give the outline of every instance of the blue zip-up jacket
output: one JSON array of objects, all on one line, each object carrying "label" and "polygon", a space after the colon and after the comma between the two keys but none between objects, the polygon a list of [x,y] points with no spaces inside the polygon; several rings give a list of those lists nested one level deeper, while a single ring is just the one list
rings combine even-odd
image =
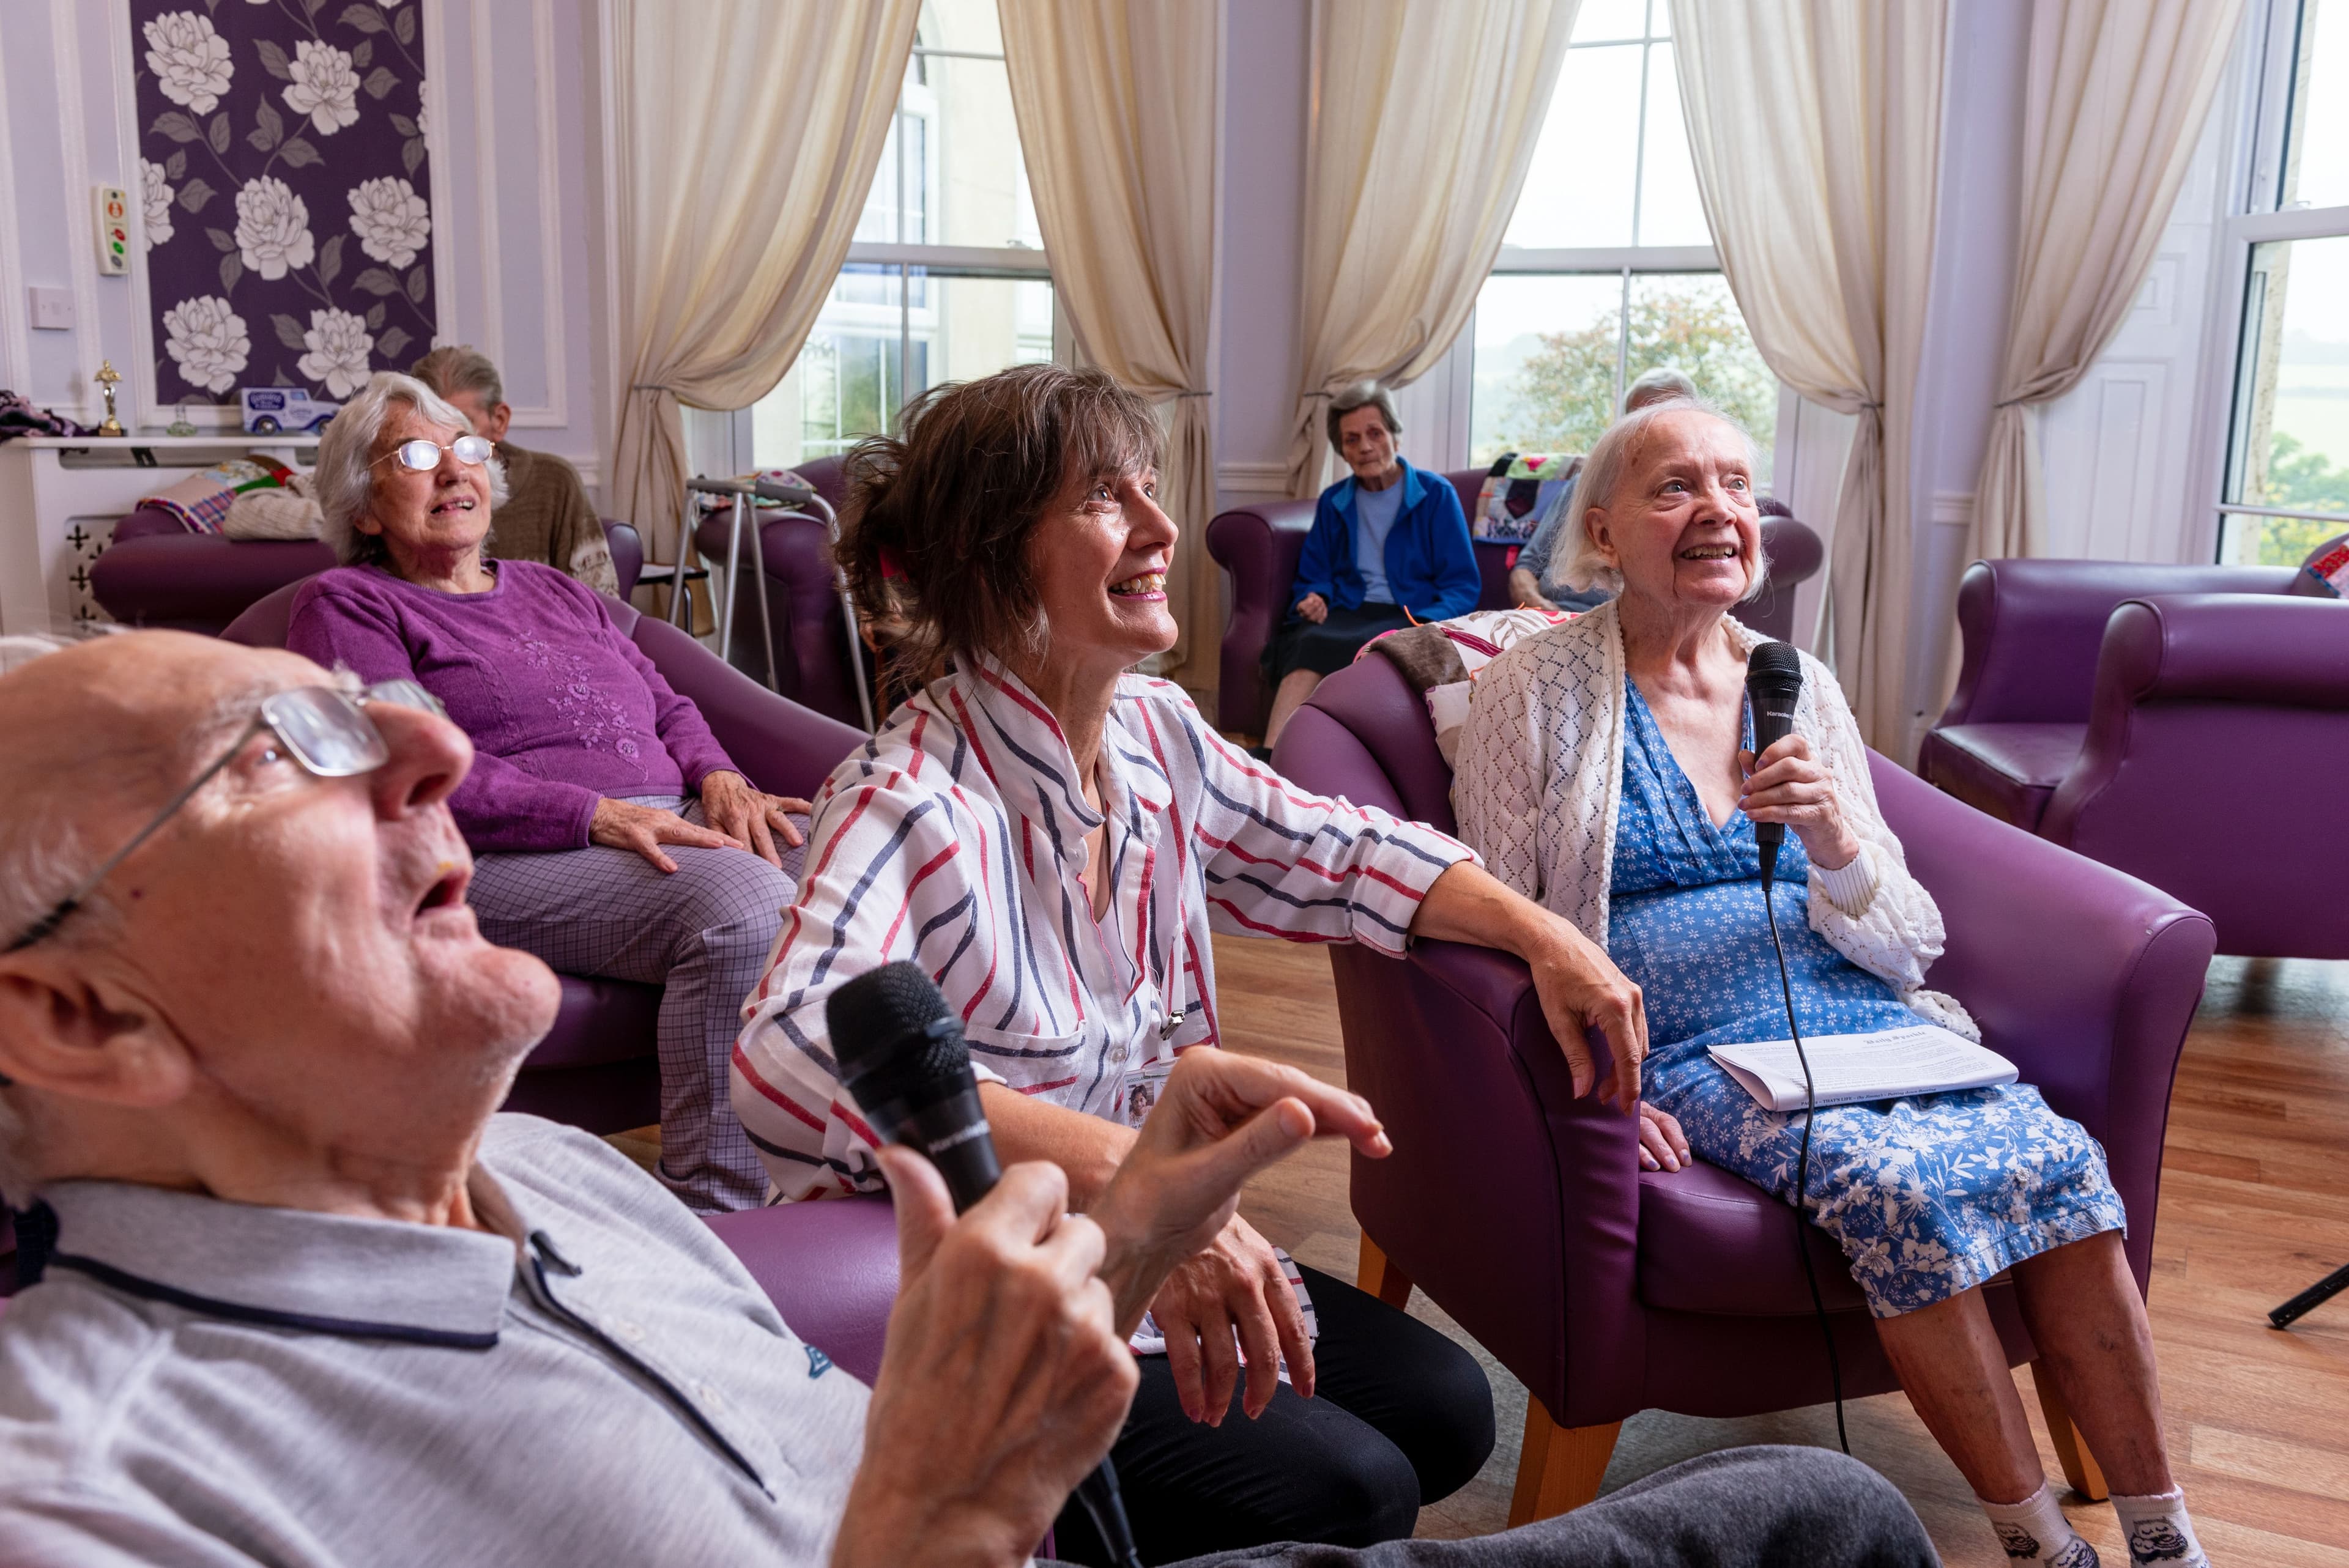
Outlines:
[{"label": "blue zip-up jacket", "polygon": [[[1433,621],[1464,614],[1475,608],[1483,584],[1458,493],[1442,475],[1422,470],[1401,459],[1402,509],[1383,547],[1385,574],[1396,602],[1420,620]],[[1363,580],[1355,563],[1357,481],[1350,476],[1324,490],[1319,499],[1315,519],[1300,553],[1289,609],[1309,593],[1319,593],[1334,607],[1352,610],[1364,602]]]}]

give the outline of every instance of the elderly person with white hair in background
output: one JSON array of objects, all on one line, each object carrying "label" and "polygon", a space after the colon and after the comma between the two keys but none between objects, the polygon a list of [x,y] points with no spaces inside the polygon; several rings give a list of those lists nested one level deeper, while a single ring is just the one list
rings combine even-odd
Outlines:
[{"label": "elderly person with white hair in background", "polygon": [[[881,1151],[898,1210],[902,1285],[871,1391],[794,1335],[718,1236],[600,1139],[531,1117],[492,1113],[558,1007],[555,978],[535,957],[489,944],[464,901],[471,862],[449,804],[479,756],[411,679],[363,687],[293,655],[160,631],[95,640],[0,674],[0,1191],[32,1211],[37,1276],[0,1315],[0,1557],[12,1568],[350,1568],[445,1563],[550,1568],[577,1563],[1019,1565],[1118,1430],[1138,1375],[1124,1341],[1169,1270],[1220,1230],[1246,1178],[1314,1136],[1341,1136],[1371,1159],[1389,1148],[1364,1102],[1295,1070],[1204,1048],[1187,1054],[1091,1213],[1070,1216],[1066,1180],[1048,1162],[1009,1165],[994,1192],[957,1220],[942,1178],[917,1154]],[[1931,1562],[1917,1523],[1882,1481],[1838,1457],[1777,1450],[1697,1462],[1694,1490],[1650,1483],[1487,1555],[1462,1542],[1461,1565],[1576,1562],[1576,1539],[1670,1538],[1660,1513],[1726,1514],[1725,1498],[1765,1486],[1768,1506],[1707,1538],[1824,1540],[1829,1564]]]},{"label": "elderly person with white hair in background", "polygon": [[286,642],[293,650],[368,680],[413,679],[434,695],[473,741],[478,759],[450,804],[478,861],[469,895],[485,934],[570,972],[664,985],[657,1028],[662,1085],[660,1177],[698,1210],[753,1206],[766,1191],[764,1169],[728,1102],[728,1067],[743,1000],[756,985],[797,882],[806,802],[762,794],[732,764],[693,703],[672,689],[589,588],[543,563],[489,559],[484,546],[505,490],[500,462],[463,414],[410,377],[382,373],[336,416],[321,440],[316,480],[327,539],[346,564],[313,579],[295,597]]},{"label": "elderly person with white hair in background", "polygon": [[[1508,577],[1515,606],[1579,612],[1594,608],[1609,595],[1602,586],[1576,586],[1560,574],[1566,561],[1557,549],[1575,516],[1574,491],[1579,477],[1565,481],[1563,496],[1518,553]],[[1634,378],[1624,394],[1621,412],[1627,413],[1670,397],[1697,398],[1699,390],[1687,376],[1668,366],[1654,366]]]},{"label": "elderly person with white hair in background", "polygon": [[513,411],[504,399],[502,378],[494,363],[471,346],[447,345],[431,350],[410,366],[410,372],[470,419],[474,433],[490,439],[505,471],[509,495],[501,501],[498,529],[488,548],[501,559],[539,561],[563,571],[599,593],[617,598],[618,583],[603,526],[575,469],[562,457],[522,448],[506,439]]},{"label": "elderly person with white hair in background", "polygon": [[1716,408],[1673,397],[1628,413],[1597,442],[1581,475],[1565,575],[1616,589],[1612,602],[1519,643],[1480,672],[1461,739],[1453,796],[1461,834],[1504,882],[1568,919],[1639,986],[1650,1030],[1645,1099],[1677,1129],[1659,1164],[1675,1171],[1691,1152],[1793,1202],[1807,1135],[1806,1214],[1841,1243],[1909,1398],[1976,1492],[2010,1558],[2069,1568],[2095,1563],[2053,1498],[1980,1286],[2008,1270],[2039,1354],[2112,1483],[2135,1563],[2205,1565],[2166,1456],[2150,1330],[2120,1243],[2126,1216],[2096,1141],[2024,1084],[1821,1109],[1808,1118],[1766,1110],[1708,1055],[1713,1046],[1786,1038],[1786,1004],[1769,933],[1754,823],[1792,829],[1774,874],[1793,1001],[1806,1036],[1852,1035],[1930,1021],[1980,1037],[1960,1003],[1921,986],[1944,942],[1940,916],[1877,808],[1864,741],[1832,674],[1806,655],[1794,732],[1754,757],[1744,688],[1748,655],[1764,640],[1730,614],[1764,580],[1751,438]]}]

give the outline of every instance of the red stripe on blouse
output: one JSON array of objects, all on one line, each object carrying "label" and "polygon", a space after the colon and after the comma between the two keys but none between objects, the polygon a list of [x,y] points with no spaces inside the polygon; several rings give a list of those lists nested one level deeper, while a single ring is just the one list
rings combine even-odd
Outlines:
[{"label": "red stripe on blouse", "polygon": [[821,1134],[825,1130],[823,1120],[763,1078],[738,1044],[732,1054],[732,1064],[761,1096]]}]

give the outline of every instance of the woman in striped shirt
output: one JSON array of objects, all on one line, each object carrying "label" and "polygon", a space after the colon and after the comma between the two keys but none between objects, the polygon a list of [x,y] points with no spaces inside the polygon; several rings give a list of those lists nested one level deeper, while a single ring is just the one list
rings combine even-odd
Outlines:
[{"label": "woman in striped shirt", "polygon": [[[1179,1053],[1220,1043],[1210,931],[1368,944],[1398,954],[1413,934],[1498,946],[1525,956],[1582,1090],[1598,1077],[1583,1031],[1604,1031],[1611,1096],[1629,1114],[1636,1105],[1645,1027],[1638,990],[1569,923],[1502,887],[1453,839],[1378,811],[1303,794],[1216,736],[1177,686],[1124,671],[1176,640],[1164,584],[1178,530],[1154,501],[1158,431],[1148,407],[1102,374],[1029,365],[926,395],[908,409],[903,439],[872,439],[853,453],[843,563],[862,603],[906,614],[916,675],[932,678],[820,792],[802,881],[734,1057],[733,1101],[782,1199],[878,1189],[872,1134],[840,1083],[823,1018],[831,987],[891,959],[920,962],[961,1013],[999,1156],[1059,1163],[1080,1209],[1105,1186]],[[1164,1287],[1139,1337],[1143,1383],[1114,1454],[1144,1559],[1160,1562],[1283,1539],[1359,1545],[1411,1534],[1417,1510],[1472,1478],[1494,1442],[1490,1392],[1475,1362],[1441,1336],[1339,1280],[1295,1266],[1237,1216]],[[1072,1561],[1104,1560],[1081,1508],[1062,1515],[1056,1549]]]}]

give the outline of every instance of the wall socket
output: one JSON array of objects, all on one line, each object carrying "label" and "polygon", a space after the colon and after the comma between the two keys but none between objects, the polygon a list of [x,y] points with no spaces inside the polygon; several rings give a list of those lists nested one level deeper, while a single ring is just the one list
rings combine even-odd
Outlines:
[{"label": "wall socket", "polygon": [[52,287],[32,286],[27,289],[31,327],[40,330],[70,330],[76,325],[72,297],[69,289]]}]

